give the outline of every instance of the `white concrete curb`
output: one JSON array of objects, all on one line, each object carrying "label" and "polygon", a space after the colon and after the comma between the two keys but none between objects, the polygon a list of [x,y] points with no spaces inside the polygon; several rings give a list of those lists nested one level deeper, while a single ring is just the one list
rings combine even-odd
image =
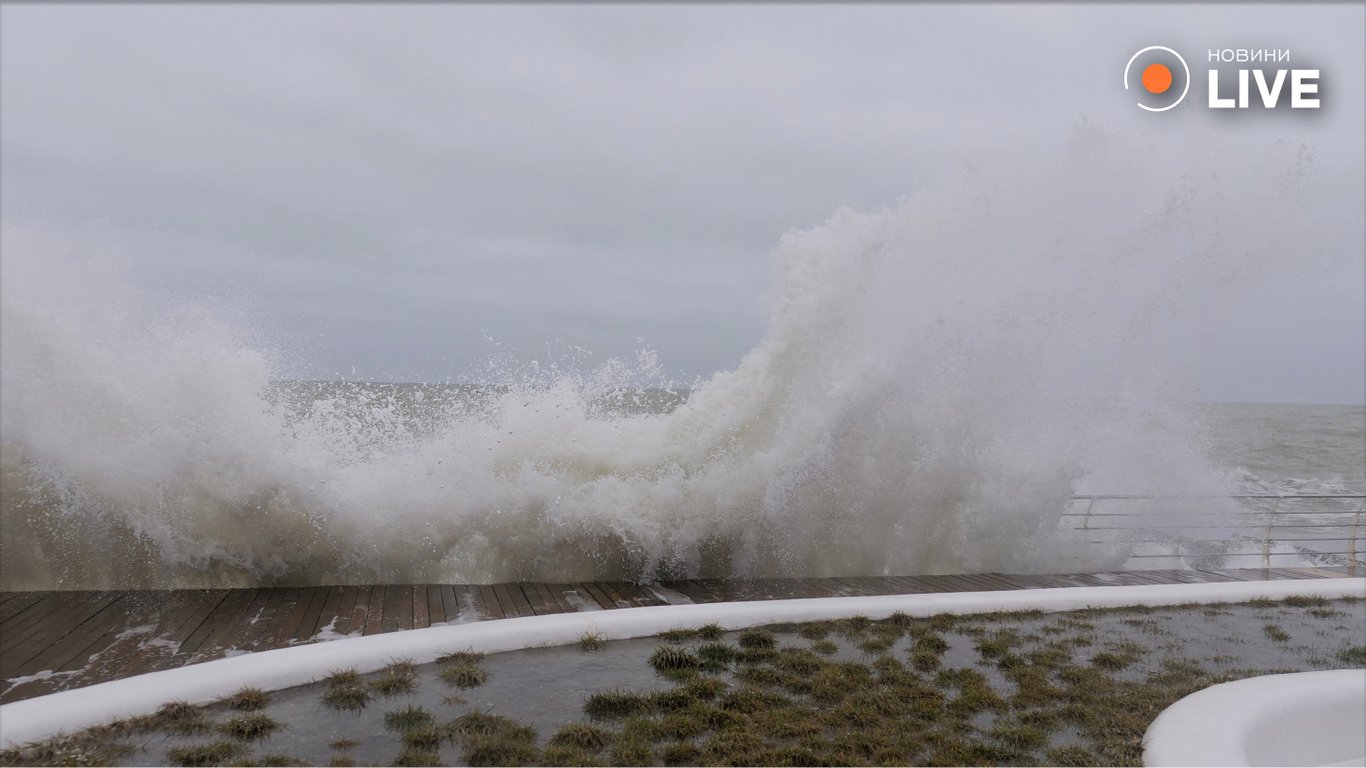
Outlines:
[{"label": "white concrete curb", "polygon": [[1033,589],[1012,591],[778,600],[649,607],[505,619],[398,632],[285,648],[226,658],[56,693],[0,706],[0,745],[25,743],[135,715],[151,713],[170,699],[205,704],[247,686],[276,690],[312,682],[341,667],[373,672],[397,657],[426,663],[447,652],[466,649],[488,653],[575,643],[586,633],[599,633],[612,640],[650,636],[669,629],[716,623],[729,630],[786,622],[801,622],[856,616],[884,618],[898,611],[921,618],[941,613],[963,614],[1031,610],[1055,612],[1092,608],[1242,602],[1258,598],[1279,599],[1297,594],[1329,598],[1366,597],[1366,578],[1345,578],[1254,582]]},{"label": "white concrete curb", "polygon": [[1366,765],[1366,670],[1332,670],[1255,677],[1216,685],[1184,697],[1163,711],[1145,733],[1143,761],[1146,766],[1293,766]]}]

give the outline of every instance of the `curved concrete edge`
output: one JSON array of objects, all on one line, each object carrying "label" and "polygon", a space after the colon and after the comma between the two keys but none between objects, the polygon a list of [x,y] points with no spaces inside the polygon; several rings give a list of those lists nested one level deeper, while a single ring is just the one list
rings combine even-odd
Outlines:
[{"label": "curved concrete edge", "polygon": [[1298,594],[1328,598],[1366,597],[1366,577],[1253,582],[1059,588],[990,592],[798,599],[648,607],[506,619],[412,630],[264,651],[106,682],[0,706],[0,745],[30,742],[123,718],[154,712],[162,704],[173,699],[206,704],[246,686],[276,690],[312,682],[341,667],[371,672],[400,657],[426,664],[442,654],[465,649],[488,653],[574,643],[590,632],[614,640],[644,637],[675,628],[695,628],[712,622],[733,630],[776,623],[801,622],[859,616],[884,619],[897,611],[920,618],[942,613],[965,615],[992,612],[1038,610],[1060,612],[1090,608],[1243,602],[1259,598],[1280,599]]},{"label": "curved concrete edge", "polygon": [[1155,719],[1145,734],[1143,759],[1145,766],[1311,766],[1366,765],[1366,668],[1259,676],[1212,686],[1178,700]]}]

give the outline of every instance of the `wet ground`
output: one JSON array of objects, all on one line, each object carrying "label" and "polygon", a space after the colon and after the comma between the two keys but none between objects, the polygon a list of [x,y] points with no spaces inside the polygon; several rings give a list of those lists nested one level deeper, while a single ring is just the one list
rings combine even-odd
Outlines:
[{"label": "wet ground", "polygon": [[1138,764],[1141,733],[1161,709],[1190,692],[1216,683],[1259,674],[1366,666],[1366,600],[1291,599],[1284,602],[913,619],[848,620],[735,632],[675,632],[656,638],[519,651],[484,657],[459,653],[436,664],[412,665],[398,659],[388,670],[366,675],[339,673],[319,683],[195,708],[170,706],[161,714],[2,754],[4,764],[450,764]]}]

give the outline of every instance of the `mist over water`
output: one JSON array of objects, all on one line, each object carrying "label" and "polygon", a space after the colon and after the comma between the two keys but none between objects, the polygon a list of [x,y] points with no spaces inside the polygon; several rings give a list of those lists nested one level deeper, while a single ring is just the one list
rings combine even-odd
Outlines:
[{"label": "mist over water", "polygon": [[767,336],[734,367],[675,395],[653,352],[591,368],[496,360],[481,370],[481,388],[281,383],[287,357],[191,302],[171,312],[154,308],[110,261],[35,229],[7,221],[3,232],[0,537],[0,589],[838,575],[990,571],[1057,572],[1118,567],[1125,551],[1074,547],[1054,526],[1073,493],[1228,494],[1248,478],[1212,460],[1189,407],[1189,372],[1230,303],[1261,281],[1285,278],[1285,253],[1302,254],[1294,269],[1329,267],[1341,254],[1324,253],[1322,208],[1307,205],[1305,155],[1285,146],[1242,168],[1211,168],[1149,148],[1124,148],[1083,124],[1068,149],[1042,161],[984,159],[880,211],[837,211],[825,223],[781,236]]}]

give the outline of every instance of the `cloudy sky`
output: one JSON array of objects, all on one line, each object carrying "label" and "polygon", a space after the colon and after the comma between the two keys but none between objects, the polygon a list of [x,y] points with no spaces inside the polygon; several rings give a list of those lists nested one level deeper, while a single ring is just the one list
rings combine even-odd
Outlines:
[{"label": "cloudy sky", "polygon": [[[443,380],[490,353],[489,338],[526,357],[550,344],[619,356],[645,342],[657,349],[669,371],[684,381],[730,367],[764,335],[774,247],[785,230],[819,223],[841,206],[875,210],[930,185],[952,157],[980,149],[1054,152],[1082,119],[1113,135],[1194,130],[1226,136],[1224,162],[1239,162],[1277,138],[1310,145],[1330,194],[1360,212],[1363,199],[1363,35],[1366,13],[1360,5],[1299,6],[907,5],[822,6],[632,5],[55,5],[6,4],[0,10],[0,187],[4,220],[48,229],[126,260],[139,286],[166,301],[213,299],[297,358],[296,376]],[[1365,362],[1362,222],[1347,218],[1334,242],[1347,256],[1292,290],[1248,296],[1210,353],[1203,390],[1214,399],[1361,402]],[[1313,116],[1224,119],[1191,102],[1180,119],[1160,124],[1118,86],[1130,53],[1157,42],[1191,53],[1197,72],[1209,47],[1290,47],[1296,65],[1322,68],[1325,108]]]}]

